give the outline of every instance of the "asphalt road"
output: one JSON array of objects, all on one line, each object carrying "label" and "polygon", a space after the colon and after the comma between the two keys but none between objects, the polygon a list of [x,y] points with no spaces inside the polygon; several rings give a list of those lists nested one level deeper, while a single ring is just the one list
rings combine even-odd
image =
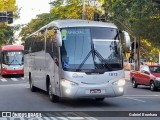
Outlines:
[{"label": "asphalt road", "polygon": [[[42,111],[64,111],[62,112],[58,113],[60,112],[54,114],[62,114],[54,120],[59,119],[65,115],[67,113],[62,113],[65,111],[70,111],[74,112],[78,111],[83,113],[76,113],[72,116],[80,115],[84,116],[80,118],[76,118],[76,120],[87,119],[95,120],[99,119],[103,119],[105,120],[106,118],[110,120],[115,119],[113,120],[118,119],[119,120],[119,117],[122,116],[122,120],[128,119],[128,117],[124,115],[124,118],[122,114],[131,114],[129,118],[130,119],[143,119],[143,117],[134,117],[134,111],[139,113],[136,114],[142,114],[142,112],[148,111],[154,114],[154,113],[160,115],[160,90],[159,90],[155,92],[150,91],[149,87],[144,86],[140,86],[137,88],[132,88],[131,84],[128,78],[129,77],[126,77],[126,81],[125,92],[123,96],[114,98],[107,98],[102,102],[98,102],[92,99],[78,99],[74,100],[68,99],[61,99],[59,103],[54,103],[50,102],[49,98],[47,93],[43,91],[33,92],[30,91],[28,81],[26,81],[21,77],[18,77],[14,78],[0,78],[0,111],[22,111],[20,112],[29,111],[37,111],[35,112]],[[145,120],[153,119],[157,119],[157,117],[145,117]],[[108,112],[112,115],[117,117],[112,118],[111,116],[108,116]],[[66,118],[65,116],[64,120],[71,119],[73,118]],[[88,117],[87,115],[91,116],[93,117]],[[84,112],[84,111],[88,111],[89,112]],[[125,112],[123,113],[123,111],[127,111]],[[48,118],[44,118],[42,119],[46,119]],[[48,113],[43,113],[46,114]],[[86,116],[84,115],[87,114]]]}]

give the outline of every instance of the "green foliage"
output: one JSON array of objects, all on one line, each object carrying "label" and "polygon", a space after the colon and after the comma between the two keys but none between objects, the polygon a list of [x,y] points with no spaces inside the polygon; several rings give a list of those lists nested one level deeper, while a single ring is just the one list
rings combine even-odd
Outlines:
[{"label": "green foliage", "polygon": [[160,49],[154,47],[154,45],[152,45],[152,43],[147,40],[143,39],[141,41],[141,47],[140,45],[141,52],[140,50],[140,55],[142,59],[146,59],[148,61],[153,62],[157,62],[159,58],[159,55]]},{"label": "green foliage", "polygon": [[[148,39],[147,36],[148,32],[154,29],[157,29],[160,34],[160,29],[159,31],[153,22],[154,23],[159,24],[160,20],[160,19],[152,19],[158,17],[160,12],[159,10],[159,6],[156,4],[151,1],[153,0],[107,0],[102,4],[104,4],[103,7],[106,7],[106,16],[108,16],[108,19],[115,23],[116,24],[121,28],[126,30],[127,31],[133,36],[139,37],[143,38]],[[158,40],[156,39],[160,37],[160,35],[159,36],[149,39],[152,43],[153,40]],[[147,26],[146,24],[147,22]]]},{"label": "green foliage", "polygon": [[[7,23],[0,23],[0,46],[4,44],[6,44],[6,43],[11,36],[13,36],[13,28],[7,25]],[[0,0],[0,12],[7,11],[11,11],[16,12],[17,10],[17,6],[15,5],[16,1],[17,0]],[[16,13],[15,15],[17,17],[18,17]]]},{"label": "green foliage", "polygon": [[[51,10],[51,14],[41,14],[37,16],[37,19],[35,19],[31,20],[29,24],[21,30],[20,36],[22,36],[22,40],[25,40],[25,37],[30,34],[34,32],[51,21],[53,20],[64,19],[81,19],[82,17],[82,0],[68,0],[66,3],[66,5],[63,5],[63,0],[57,0],[50,3],[55,7]],[[85,7],[85,19],[89,20],[93,20],[93,16],[95,11],[99,13],[102,13],[102,11],[97,9],[96,6],[91,6],[90,3],[87,3]]]},{"label": "green foliage", "polygon": [[[1,23],[0,26],[1,26],[0,29],[0,45],[1,45],[5,44],[10,37],[13,36],[12,27],[7,26]],[[2,28],[2,26],[3,26],[3,27]]]}]

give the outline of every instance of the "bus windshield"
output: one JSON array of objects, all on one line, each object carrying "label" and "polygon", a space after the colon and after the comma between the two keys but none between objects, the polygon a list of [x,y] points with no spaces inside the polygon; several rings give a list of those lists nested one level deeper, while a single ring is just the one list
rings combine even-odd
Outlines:
[{"label": "bus windshield", "polygon": [[3,61],[4,64],[11,65],[23,65],[24,63],[23,56],[23,52],[21,51],[5,51],[3,55],[4,60]]},{"label": "bus windshield", "polygon": [[74,28],[65,28],[61,29],[62,38],[61,57],[62,63],[63,70],[76,71],[104,71],[120,70],[123,68],[121,51],[119,35],[118,29],[114,28],[100,27],[76,27]]}]

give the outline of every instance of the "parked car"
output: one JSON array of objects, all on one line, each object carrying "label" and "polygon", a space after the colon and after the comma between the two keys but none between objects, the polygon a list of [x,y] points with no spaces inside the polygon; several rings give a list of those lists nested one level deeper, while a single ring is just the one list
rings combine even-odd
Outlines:
[{"label": "parked car", "polygon": [[138,85],[143,85],[150,86],[150,89],[153,91],[158,90],[156,89],[160,88],[160,65],[142,65],[140,69],[140,71],[131,71],[130,74],[130,79],[132,83],[133,88],[137,88]]}]

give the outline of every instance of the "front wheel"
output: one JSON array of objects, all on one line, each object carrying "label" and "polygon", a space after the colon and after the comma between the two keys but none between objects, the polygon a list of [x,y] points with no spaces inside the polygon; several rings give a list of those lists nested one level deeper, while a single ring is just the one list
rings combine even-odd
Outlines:
[{"label": "front wheel", "polygon": [[151,91],[155,91],[157,88],[155,85],[155,84],[152,80],[150,84],[150,89]]},{"label": "front wheel", "polygon": [[54,95],[52,92],[52,87],[50,81],[49,84],[49,92],[48,90],[49,94],[49,97],[52,103],[53,102],[59,102],[59,96]]},{"label": "front wheel", "polygon": [[137,84],[134,78],[132,81],[132,86],[133,88],[137,88],[138,85]]}]

